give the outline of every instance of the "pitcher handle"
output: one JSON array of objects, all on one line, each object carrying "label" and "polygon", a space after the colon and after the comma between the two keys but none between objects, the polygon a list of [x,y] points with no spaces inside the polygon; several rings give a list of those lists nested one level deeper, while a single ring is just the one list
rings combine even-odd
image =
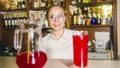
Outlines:
[{"label": "pitcher handle", "polygon": [[18,35],[19,37],[18,33],[19,35],[19,30],[17,29],[15,29],[14,34],[14,47],[17,51],[18,47]]}]

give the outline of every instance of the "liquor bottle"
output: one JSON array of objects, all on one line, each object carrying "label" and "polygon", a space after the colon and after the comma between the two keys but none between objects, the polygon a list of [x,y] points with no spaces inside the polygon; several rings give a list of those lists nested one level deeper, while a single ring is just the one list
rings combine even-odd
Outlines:
[{"label": "liquor bottle", "polygon": [[17,26],[17,23],[16,25],[17,21],[17,16],[18,15],[14,14],[14,28],[18,27]]},{"label": "liquor bottle", "polygon": [[86,3],[90,3],[92,1],[90,0],[86,0]]},{"label": "liquor bottle", "polygon": [[51,0],[47,0],[46,3],[46,8],[49,8],[51,5]]},{"label": "liquor bottle", "polygon": [[52,0],[52,5],[57,5],[58,4],[58,0]]},{"label": "liquor bottle", "polygon": [[35,10],[36,9],[40,8],[40,2],[38,0],[34,0],[33,6]]},{"label": "liquor bottle", "polygon": [[103,0],[96,0],[96,2],[101,2]]},{"label": "liquor bottle", "polygon": [[106,17],[103,13],[102,20],[101,24],[103,25],[106,25]]},{"label": "liquor bottle", "polygon": [[14,28],[15,28],[15,19],[13,15],[12,14],[11,21],[11,27]]},{"label": "liquor bottle", "polygon": [[49,25],[46,17],[45,22],[45,28],[49,28]]},{"label": "liquor bottle", "polygon": [[109,14],[106,19],[106,23],[109,24],[111,23],[111,18]]},{"label": "liquor bottle", "polygon": [[73,24],[75,27],[78,23],[78,16],[76,8],[73,13],[72,20],[73,18]]},{"label": "liquor bottle", "polygon": [[26,4],[25,0],[21,0],[21,7],[22,9],[26,8]]},{"label": "liquor bottle", "polygon": [[76,5],[77,4],[77,0],[70,0],[70,2],[72,5]]},{"label": "liquor bottle", "polygon": [[89,6],[88,9],[87,19],[85,23],[87,25],[91,25],[91,19],[92,17],[90,11],[91,13]]},{"label": "liquor bottle", "polygon": [[24,22],[25,20],[26,22],[27,18],[24,14],[23,19]]},{"label": "liquor bottle", "polygon": [[59,0],[58,2],[58,6],[59,5],[63,7],[65,7],[65,5],[64,0]]},{"label": "liquor bottle", "polygon": [[82,0],[78,0],[78,3],[82,3]]},{"label": "liquor bottle", "polygon": [[93,25],[97,24],[96,14],[95,13],[95,9],[93,7],[93,12],[91,22],[92,26]]},{"label": "liquor bottle", "polygon": [[83,3],[90,3],[92,1],[90,0],[82,0]]},{"label": "liquor bottle", "polygon": [[87,16],[84,12],[83,14],[82,23],[82,25],[86,25]]},{"label": "liquor bottle", "polygon": [[8,20],[7,16],[4,16],[4,22],[5,28],[8,28]]},{"label": "liquor bottle", "polygon": [[10,9],[17,9],[17,7],[15,3],[15,1],[12,1]]},{"label": "liquor bottle", "polygon": [[100,9],[98,9],[97,20],[97,24],[99,24],[100,25],[102,21],[101,20]]},{"label": "liquor bottle", "polygon": [[18,0],[17,7],[19,9],[21,9],[22,8],[21,1],[22,0]]},{"label": "liquor bottle", "polygon": [[78,25],[81,25],[82,23],[82,19],[83,15],[82,17],[82,12],[80,8],[78,8]]},{"label": "liquor bottle", "polygon": [[19,18],[16,14],[15,21],[15,27],[19,27],[18,26],[19,22],[18,24],[19,20]]},{"label": "liquor bottle", "polygon": [[5,10],[11,9],[10,8],[10,4],[8,0],[6,0]]},{"label": "liquor bottle", "polygon": [[45,8],[46,6],[46,0],[41,0],[40,6],[42,7],[40,8]]},{"label": "liquor bottle", "polygon": [[12,24],[11,23],[11,19],[12,19],[10,15],[8,18],[8,28],[11,28]]}]

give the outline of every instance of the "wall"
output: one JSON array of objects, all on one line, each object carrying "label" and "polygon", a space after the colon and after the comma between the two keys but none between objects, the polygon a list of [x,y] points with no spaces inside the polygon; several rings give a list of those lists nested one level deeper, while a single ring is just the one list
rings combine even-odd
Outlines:
[{"label": "wall", "polygon": [[[2,36],[1,33],[2,33],[2,30],[1,29],[2,29],[0,24],[0,41],[2,39]],[[1,23],[0,23],[1,24]]]},{"label": "wall", "polygon": [[120,56],[120,11],[119,13],[120,9],[120,5],[118,4],[120,4],[120,0],[117,0],[117,21],[118,25],[117,23],[118,31],[118,53]]}]

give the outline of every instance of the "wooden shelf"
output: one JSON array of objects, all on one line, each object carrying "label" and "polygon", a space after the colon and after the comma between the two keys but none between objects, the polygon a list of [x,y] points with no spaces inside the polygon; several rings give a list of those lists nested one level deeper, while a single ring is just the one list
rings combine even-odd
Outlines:
[{"label": "wooden shelf", "polygon": [[34,8],[29,10],[35,11],[46,10],[48,9],[46,8],[38,8],[36,9]]},{"label": "wooden shelf", "polygon": [[1,12],[9,12],[20,11],[26,11],[28,9],[13,9],[15,10],[9,9],[11,10],[1,10]]},{"label": "wooden shelf", "polygon": [[105,1],[101,2],[97,2],[85,3],[80,3],[76,6],[83,7],[90,7],[97,6],[106,5],[110,5],[114,2],[112,1]]},{"label": "wooden shelf", "polygon": [[88,27],[112,27],[114,25],[75,25],[77,26],[71,25],[71,28],[75,28]]}]

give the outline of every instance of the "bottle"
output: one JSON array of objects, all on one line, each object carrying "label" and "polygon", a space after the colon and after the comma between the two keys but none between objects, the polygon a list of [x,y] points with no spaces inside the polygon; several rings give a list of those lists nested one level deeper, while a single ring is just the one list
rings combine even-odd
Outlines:
[{"label": "bottle", "polygon": [[81,25],[82,23],[82,12],[80,8],[78,8],[78,25]]},{"label": "bottle", "polygon": [[96,0],[96,2],[101,2],[103,0]]},{"label": "bottle", "polygon": [[90,0],[82,0],[83,3],[90,3],[92,1]]},{"label": "bottle", "polygon": [[77,4],[77,0],[70,0],[70,2],[72,5],[76,5]]},{"label": "bottle", "polygon": [[46,3],[46,8],[49,8],[51,5],[51,0],[47,0]]},{"label": "bottle", "polygon": [[7,16],[4,16],[4,22],[5,28],[8,28],[8,20]]},{"label": "bottle", "polygon": [[5,10],[11,9],[10,8],[10,4],[8,0],[6,0]]},{"label": "bottle", "polygon": [[106,23],[110,25],[111,23],[111,18],[109,14],[106,19]]},{"label": "bottle", "polygon": [[45,8],[46,6],[46,1],[44,0],[42,0],[40,4],[41,6],[41,8]]},{"label": "bottle", "polygon": [[90,3],[92,1],[90,0],[86,0],[85,4],[86,3]]},{"label": "bottle", "polygon": [[18,0],[17,7],[19,9],[21,9],[22,8],[21,1],[22,0]]},{"label": "bottle", "polygon": [[35,10],[36,9],[40,8],[40,2],[38,0],[34,0],[33,6]]},{"label": "bottle", "polygon": [[7,18],[8,28],[11,28],[11,17],[9,15]]},{"label": "bottle", "polygon": [[63,7],[65,7],[65,5],[64,0],[59,0],[58,2],[58,6],[59,5]]},{"label": "bottle", "polygon": [[106,17],[103,13],[102,20],[101,24],[103,25],[106,25]]},{"label": "bottle", "polygon": [[84,12],[83,14],[82,23],[82,25],[86,25],[87,16]]},{"label": "bottle", "polygon": [[82,3],[86,3],[86,0],[82,0]]},{"label": "bottle", "polygon": [[19,15],[14,14],[14,22],[15,26],[14,24],[15,28],[17,27],[18,17],[17,16]]},{"label": "bottle", "polygon": [[92,42],[90,41],[88,41],[88,51],[92,51],[93,46],[92,48]]},{"label": "bottle", "polygon": [[98,12],[97,23],[98,24],[100,25],[101,23],[101,17],[99,13]]},{"label": "bottle", "polygon": [[12,24],[12,26],[10,27],[15,28],[15,18],[12,14],[11,26]]},{"label": "bottle", "polygon": [[88,12],[87,16],[86,25],[91,25],[91,17],[92,19],[91,15],[90,11],[91,13],[89,6],[88,8]]},{"label": "bottle", "polygon": [[95,13],[95,9],[93,7],[93,12],[91,22],[92,26],[93,25],[97,24],[96,14]]},{"label": "bottle", "polygon": [[15,3],[15,1],[12,1],[10,9],[17,9],[17,7]]},{"label": "bottle", "polygon": [[73,18],[73,24],[75,27],[78,23],[78,16],[76,8],[73,13],[72,20]]},{"label": "bottle", "polygon": [[102,22],[102,18],[100,12],[100,8],[98,10],[97,19],[97,23],[99,26]]},{"label": "bottle", "polygon": [[25,0],[21,0],[21,7],[22,9],[26,8],[26,4]]},{"label": "bottle", "polygon": [[78,3],[82,3],[82,0],[78,0]]}]

